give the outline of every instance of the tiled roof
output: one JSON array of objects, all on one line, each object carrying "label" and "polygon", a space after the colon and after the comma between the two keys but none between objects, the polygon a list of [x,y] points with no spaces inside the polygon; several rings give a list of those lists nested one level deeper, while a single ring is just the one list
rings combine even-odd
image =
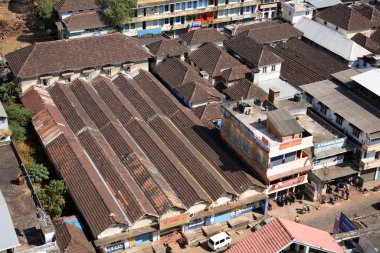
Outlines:
[{"label": "tiled roof", "polygon": [[245,79],[243,79],[238,82],[233,84],[222,92],[227,95],[228,98],[235,100],[257,98],[263,101],[268,99],[268,94],[262,89],[257,85],[252,83]]},{"label": "tiled roof", "polygon": [[185,47],[178,43],[177,41],[169,39],[163,39],[158,41],[157,41],[147,45],[146,46],[150,51],[153,55],[158,56],[169,56],[169,57],[182,55],[188,51]]},{"label": "tiled roof", "polygon": [[14,75],[20,78],[26,78],[37,77],[44,74],[56,74],[70,70],[80,70],[84,68],[95,67],[110,64],[121,64],[128,61],[140,61],[148,59],[149,53],[131,39],[119,33],[97,36],[75,39],[36,43],[24,48],[8,54],[5,57]]},{"label": "tiled roof", "polygon": [[219,103],[211,103],[191,109],[194,114],[202,121],[202,123],[209,127],[211,129],[215,127],[214,122],[214,121],[222,118],[221,108],[221,104]]},{"label": "tiled roof", "polygon": [[373,53],[380,53],[380,44],[368,37],[360,33],[357,33],[354,37],[350,38],[359,45]]},{"label": "tiled roof", "polygon": [[85,12],[83,13],[76,13],[64,19],[63,18],[63,22],[69,31],[78,31],[87,29],[108,27],[107,26],[103,21],[101,15],[97,12]]},{"label": "tiled roof", "polygon": [[374,41],[380,44],[380,28],[378,28],[371,36],[370,38]]},{"label": "tiled roof", "polygon": [[204,29],[199,29],[188,32],[180,35],[180,39],[184,41],[189,45],[195,45],[202,44],[210,42],[221,42],[227,39],[226,38],[225,36],[219,32],[218,32],[216,28],[202,28]]},{"label": "tiled roof", "polygon": [[96,0],[82,0],[80,1],[76,0],[61,0],[54,4],[54,9],[59,13],[72,11],[87,10],[93,10],[99,8],[96,2]]},{"label": "tiled roof", "polygon": [[278,43],[274,48],[277,53],[284,59],[284,61],[281,67],[281,78],[294,86],[297,86],[326,79],[333,73],[339,72],[348,68],[344,62],[336,57],[328,53],[314,47],[298,39],[294,38],[285,43]]},{"label": "tiled roof", "polygon": [[62,252],[79,253],[96,253],[95,249],[87,239],[84,233],[81,229],[77,227],[73,224],[67,222],[55,223],[57,244]]},{"label": "tiled roof", "polygon": [[246,66],[242,64],[237,66],[236,66],[222,70],[221,75],[224,80],[229,81],[235,81],[246,78],[246,74],[250,74],[251,72],[251,70]]},{"label": "tiled roof", "polygon": [[280,41],[285,41],[292,38],[298,38],[302,37],[303,33],[295,28],[290,24],[287,23],[271,22],[272,25],[259,26],[240,33],[238,36],[245,35],[251,38],[255,41],[260,44],[267,44]]},{"label": "tiled roof", "polygon": [[231,51],[236,54],[243,58],[251,64],[253,68],[282,63],[283,59],[274,53],[274,51],[268,46],[259,44],[247,36],[243,35],[241,36],[236,36],[226,41],[225,44],[227,51]]},{"label": "tiled roof", "polygon": [[[132,224],[146,216],[157,217],[174,208],[185,210],[198,203],[212,203],[226,193],[238,195],[250,188],[262,185],[239,160],[223,149],[221,143],[216,144],[206,127],[188,110],[181,105],[151,74],[141,71],[133,79],[120,74],[112,81],[103,77],[99,77],[88,83],[83,80],[77,80],[68,85],[56,83],[46,90],[35,87],[27,92],[23,97],[23,103],[34,110],[33,123],[40,137],[47,136],[44,132],[49,133],[49,138],[45,137],[43,143],[59,173],[65,181],[73,199],[95,238],[104,230],[116,224]],[[34,106],[35,101],[45,101]],[[52,127],[40,127],[47,125]]]},{"label": "tiled roof", "polygon": [[208,73],[211,77],[217,77],[222,75],[222,70],[228,69],[236,67],[239,67],[239,71],[245,71],[241,73],[244,78],[245,74],[251,72],[246,66],[242,64],[229,54],[220,48],[216,46],[212,43],[207,43],[202,46],[193,52],[189,56],[189,60],[196,64],[200,68]]},{"label": "tiled roof", "polygon": [[257,231],[253,233],[245,239],[235,245],[230,249],[225,252],[228,253],[274,253],[279,252],[289,245],[294,242],[310,246],[310,247],[318,250],[323,249],[324,252],[335,253],[342,253],[343,251],[342,247],[337,244],[329,233],[324,231],[301,224],[290,221],[284,219],[276,218]]},{"label": "tiled roof", "polygon": [[357,5],[353,5],[352,8],[353,8],[365,17],[370,21],[371,21],[376,25],[380,25],[380,10],[374,6],[367,4],[361,4]]},{"label": "tiled roof", "polygon": [[187,100],[193,102],[200,101],[204,101],[224,98],[224,96],[215,89],[216,88],[211,87],[211,83],[199,76],[196,70],[186,63],[174,57],[166,59],[158,64],[155,68],[154,72],[159,78],[162,81],[172,90],[179,93]]},{"label": "tiled roof", "polygon": [[249,30],[259,29],[273,26],[277,26],[279,23],[279,21],[264,21],[266,22],[261,22],[250,24],[245,24],[239,25],[236,29],[235,35],[236,33],[236,35]]},{"label": "tiled roof", "polygon": [[371,28],[375,25],[365,17],[358,11],[343,4],[338,4],[340,5],[333,6],[325,9],[317,13],[316,16],[343,29],[349,31],[357,31],[366,30]]}]

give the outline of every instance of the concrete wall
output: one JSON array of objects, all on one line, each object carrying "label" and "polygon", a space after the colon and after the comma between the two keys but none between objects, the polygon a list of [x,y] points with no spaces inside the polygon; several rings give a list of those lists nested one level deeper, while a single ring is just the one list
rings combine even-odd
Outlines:
[{"label": "concrete wall", "polygon": [[[272,65],[263,66],[259,67],[259,73],[254,73],[254,82],[258,82],[267,80],[276,79],[280,77],[281,65],[282,64],[274,64],[276,70],[272,71]],[[264,68],[266,68],[266,72],[264,72]]]}]

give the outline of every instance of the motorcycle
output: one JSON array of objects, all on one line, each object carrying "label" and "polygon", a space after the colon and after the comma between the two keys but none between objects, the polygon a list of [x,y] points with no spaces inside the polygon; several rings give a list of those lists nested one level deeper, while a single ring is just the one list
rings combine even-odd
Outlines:
[{"label": "motorcycle", "polygon": [[372,189],[374,192],[380,191],[380,185],[376,186]]},{"label": "motorcycle", "polygon": [[297,213],[302,214],[304,214],[310,212],[310,207],[309,206],[305,204],[301,209],[297,209]]}]

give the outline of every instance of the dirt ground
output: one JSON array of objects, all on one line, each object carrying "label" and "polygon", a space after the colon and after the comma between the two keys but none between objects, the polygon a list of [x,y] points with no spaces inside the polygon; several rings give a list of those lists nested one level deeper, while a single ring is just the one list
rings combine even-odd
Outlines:
[{"label": "dirt ground", "polygon": [[15,50],[28,46],[34,42],[38,42],[47,40],[51,40],[51,37],[38,33],[36,29],[30,27],[33,27],[33,23],[27,15],[27,13],[16,13],[10,10],[8,3],[0,3],[0,56],[4,55]]}]

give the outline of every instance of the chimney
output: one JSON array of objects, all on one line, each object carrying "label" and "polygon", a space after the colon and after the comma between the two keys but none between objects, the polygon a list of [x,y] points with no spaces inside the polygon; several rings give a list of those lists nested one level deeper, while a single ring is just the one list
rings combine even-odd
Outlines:
[{"label": "chimney", "polygon": [[280,96],[280,91],[277,87],[273,87],[269,89],[269,94],[268,98],[269,102],[271,102],[273,105],[274,101],[276,101]]}]

